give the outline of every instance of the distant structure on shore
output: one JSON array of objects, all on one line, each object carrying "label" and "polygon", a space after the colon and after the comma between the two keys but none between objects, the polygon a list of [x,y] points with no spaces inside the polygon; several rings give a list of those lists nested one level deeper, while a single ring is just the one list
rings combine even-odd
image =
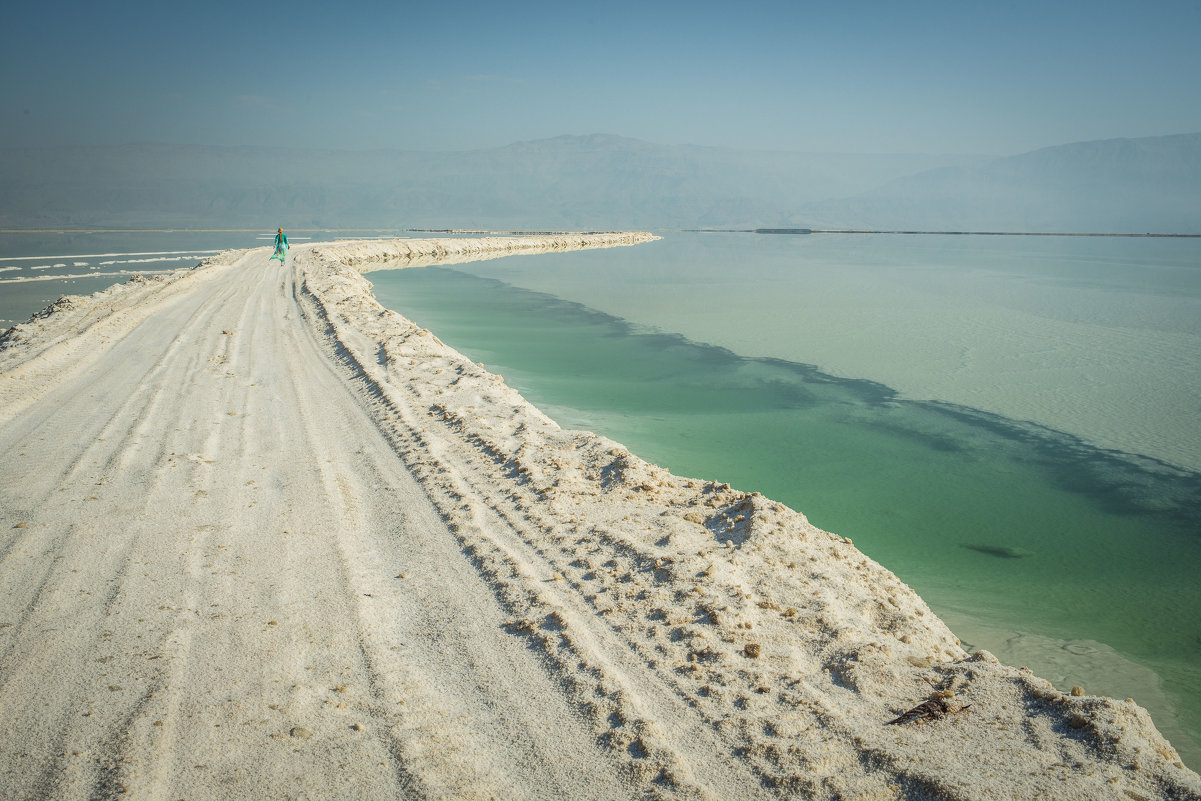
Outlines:
[{"label": "distant structure on shore", "polygon": [[807,228],[759,228],[752,231],[757,234],[811,234],[814,230]]}]

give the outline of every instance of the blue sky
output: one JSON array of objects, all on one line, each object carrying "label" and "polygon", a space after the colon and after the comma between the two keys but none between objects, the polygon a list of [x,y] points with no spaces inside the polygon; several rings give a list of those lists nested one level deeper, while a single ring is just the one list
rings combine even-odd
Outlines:
[{"label": "blue sky", "polygon": [[697,144],[769,150],[1012,154],[1071,141],[1201,132],[1201,2],[1055,2],[868,2],[623,2],[398,3],[356,2],[49,2],[6,9],[0,37],[0,146],[141,141],[343,149],[463,150],[568,134],[611,133],[667,144]]}]

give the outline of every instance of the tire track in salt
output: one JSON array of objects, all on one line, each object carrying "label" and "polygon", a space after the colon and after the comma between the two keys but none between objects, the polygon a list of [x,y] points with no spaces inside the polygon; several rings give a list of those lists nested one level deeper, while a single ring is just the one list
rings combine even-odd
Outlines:
[{"label": "tire track in salt", "polygon": [[[170,665],[175,672],[159,671],[147,676],[132,654],[121,654],[103,670],[116,669],[122,661],[131,667],[123,671],[128,676],[140,676],[131,696],[127,689],[106,700],[116,701],[81,722],[71,711],[107,693],[100,675],[88,680],[89,671],[72,671],[86,680],[59,701],[59,724],[40,729],[57,741],[85,740],[84,731],[98,731],[103,750],[75,760],[62,753],[45,769],[41,786],[56,786],[55,797],[108,795],[127,784],[134,785],[135,772],[125,762],[148,748],[160,756],[149,761],[161,778],[170,760],[160,759],[173,748],[169,736],[156,746],[151,741],[171,731],[175,715],[168,714],[153,727],[150,720],[151,698],[186,674],[192,618],[196,611],[195,582],[190,582],[181,604],[173,601],[176,621],[162,637],[177,643],[166,653],[171,658],[155,666]],[[47,556],[48,571],[44,580],[59,596],[78,587],[107,586],[106,596],[94,614],[84,605],[85,616],[75,622],[83,637],[70,638],[77,651],[103,654],[108,618],[121,609],[132,613],[151,596],[141,596],[130,566],[143,563],[156,547],[155,534],[134,522],[140,517],[138,509],[113,508],[89,518],[105,520],[103,527],[75,527],[52,543],[58,548]],[[85,469],[65,470],[65,486],[73,492],[99,478],[102,484],[114,478],[112,490],[126,499],[145,497],[142,513],[168,507],[176,502],[178,481],[187,477],[177,473],[173,481],[169,470],[153,470],[159,460],[157,453],[136,457],[138,440],[145,435],[166,443],[170,434],[154,429],[148,422],[123,438],[106,437],[106,444],[75,436],[67,441],[82,443],[84,455],[75,455],[73,464],[98,463],[98,473]],[[193,392],[213,388],[213,381],[193,380],[207,352],[198,355],[176,346],[211,328],[211,316],[229,301],[229,287],[201,300],[167,353],[160,355],[114,412],[109,410],[105,431],[122,429],[120,418],[143,420],[170,427],[173,416],[159,414],[171,404],[158,402],[167,386]],[[141,338],[162,343],[161,319],[151,317],[126,334],[124,348],[137,353]],[[203,542],[191,551],[191,566],[183,571],[188,576],[198,575]],[[104,532],[109,532],[98,556],[80,558]],[[38,626],[39,593],[24,623]],[[169,304],[161,310],[164,316],[177,318]],[[87,419],[86,410],[65,417]],[[67,570],[82,572],[73,583]],[[31,683],[22,680],[18,689],[24,691]],[[109,352],[104,357],[112,360],[121,354]],[[6,679],[20,679],[9,670]],[[58,572],[53,567],[66,556]],[[8,641],[18,642],[23,631]],[[221,285],[205,287],[220,291]],[[147,460],[146,469],[136,469]],[[77,398],[69,406],[83,403]]]},{"label": "tire track in salt", "polygon": [[[481,574],[492,587],[498,599],[516,613],[533,613],[534,622],[519,619],[514,628],[538,635],[548,657],[558,664],[558,672],[580,707],[593,719],[598,735],[607,739],[613,752],[623,754],[630,778],[648,790],[680,797],[707,797],[705,786],[720,786],[735,775],[743,778],[727,786],[744,794],[758,788],[762,779],[734,758],[718,759],[720,769],[713,765],[715,755],[730,752],[730,745],[718,742],[706,722],[643,664],[627,642],[605,628],[584,624],[596,616],[582,601],[545,588],[554,571],[528,544],[543,535],[489,509],[481,494],[465,484],[477,472],[462,459],[453,461],[442,455],[446,449],[440,441],[417,433],[430,418],[417,416],[401,402],[383,404],[400,419],[401,426],[386,426],[395,450],[417,476],[446,519],[453,524],[461,543],[481,563]],[[366,359],[342,333],[329,316],[324,316],[342,347],[341,360],[370,400],[378,403],[389,394],[380,384],[387,380],[377,360]],[[694,769],[661,730],[664,721],[671,721],[675,742],[708,743],[700,770],[709,775],[699,781],[693,780]],[[433,465],[413,460],[411,454],[428,454]],[[594,677],[587,688],[579,686],[584,673]],[[599,705],[590,695],[604,699]],[[547,628],[550,635],[537,634]]]},{"label": "tire track in salt", "polygon": [[[511,756],[489,759],[490,770],[481,775],[471,760],[507,747],[498,731],[480,732],[477,725],[454,726],[467,710],[459,701],[444,706],[453,680],[449,675],[431,674],[426,662],[448,668],[446,661],[438,662],[437,650],[466,655],[479,651],[475,670],[489,670],[488,661],[503,660],[504,647],[480,647],[479,643],[444,644],[419,662],[414,659],[424,649],[422,631],[439,631],[435,624],[416,624],[446,604],[425,602],[401,607],[376,600],[388,586],[381,573],[365,566],[378,564],[386,544],[362,535],[340,537],[349,576],[354,583],[362,582],[358,597],[365,657],[373,672],[377,692],[394,699],[410,695],[417,700],[405,702],[400,722],[389,730],[406,770],[418,779],[432,797],[441,797],[453,788],[452,796],[553,797],[554,777],[533,786],[527,778],[496,773],[497,766],[522,764]],[[379,442],[378,448],[363,452],[369,463],[327,478],[345,496],[369,497],[374,493],[354,492],[355,476],[373,475],[386,486],[406,485],[421,493],[372,422],[369,436]],[[462,563],[462,553],[450,545],[455,540],[431,506],[428,512],[408,508],[405,541],[443,554],[431,562],[439,566],[460,565],[454,570],[475,570]],[[568,794],[574,797],[616,798],[626,795],[600,776],[591,786],[578,786]],[[380,530],[363,519],[368,513],[356,500],[349,505],[362,522],[348,529],[365,533]],[[331,365],[326,370],[339,391],[346,393],[345,377]],[[448,747],[426,756],[423,741],[445,743]],[[521,737],[540,742],[546,738],[535,730],[526,729]],[[405,621],[403,640],[396,640],[395,621]],[[456,637],[454,630],[442,630],[438,637]],[[462,578],[443,585],[467,587]],[[553,753],[549,743],[542,747],[547,757]],[[477,706],[471,708],[472,717],[484,711]],[[502,640],[512,641],[508,634],[500,634]],[[406,585],[421,579],[412,576]],[[522,774],[534,766],[524,765]],[[554,756],[548,761],[553,772]]]},{"label": "tire track in salt", "polygon": [[[39,473],[39,480],[49,486],[70,482],[84,471],[103,472],[117,456],[113,437],[116,433],[130,443],[139,431],[137,420],[145,420],[152,398],[142,397],[154,385],[162,392],[163,382],[155,380],[182,352],[186,354],[188,344],[181,337],[169,336],[167,348],[162,348],[161,323],[155,322],[182,305],[189,308],[187,325],[195,324],[195,316],[213,313],[214,309],[198,301],[195,293],[173,293],[153,304],[149,313],[136,315],[136,320],[122,328],[118,338],[93,354],[56,372],[56,383],[48,392],[53,394],[43,406],[42,420],[34,433],[42,433],[61,425],[62,415],[54,413],[60,404],[52,401],[57,397],[72,405],[75,398],[99,394],[101,398],[118,399],[116,408],[99,429],[81,430],[72,441],[90,443],[59,473]],[[138,375],[132,393],[125,383],[115,384],[111,375],[101,367],[103,358],[118,358],[128,364],[136,362],[138,350],[144,347],[147,342],[162,352],[143,374]],[[78,427],[87,425],[95,418],[87,414],[70,417]],[[148,324],[154,328],[153,334],[141,328]],[[52,439],[61,439],[60,431]]]},{"label": "tire track in salt", "polygon": [[[170,603],[158,609],[173,612],[155,644],[155,658],[162,657],[158,679],[151,698],[132,711],[124,724],[128,737],[120,752],[121,769],[112,779],[117,785],[152,798],[168,799],[178,770],[178,749],[186,724],[183,709],[187,700],[194,639],[203,596],[206,550],[221,551],[211,543],[217,526],[200,522],[191,512],[180,521],[188,524],[180,529],[182,586]],[[165,428],[189,407],[203,408],[207,405],[200,396],[230,397],[229,374],[214,369],[214,363],[224,364],[231,345],[225,330],[217,328],[217,316],[230,314],[232,302],[242,299],[239,324],[254,318],[245,288],[236,293],[237,285],[218,284],[206,295],[175,336],[175,342],[193,342],[200,346],[183,350],[183,358],[168,360],[172,368],[155,374],[155,398],[163,398],[162,409],[148,407],[142,417],[148,437],[152,420],[165,427],[151,438],[161,444],[154,464],[162,467],[172,436]],[[200,462],[172,477],[169,470],[156,470],[147,493],[148,510],[172,503],[180,494],[180,484],[197,492],[212,481],[212,471]],[[172,405],[181,407],[178,412],[171,412]]]},{"label": "tire track in salt", "polygon": [[[730,755],[734,746],[721,740],[689,701],[652,669],[631,643],[610,628],[574,588],[564,587],[553,565],[532,545],[547,534],[523,520],[524,513],[507,498],[484,500],[489,482],[467,460],[451,458],[434,438],[413,434],[410,441],[397,443],[397,453],[432,453],[435,462],[413,465],[413,470],[453,526],[464,548],[476,558],[481,574],[515,617],[510,630],[531,638],[553,663],[578,704],[593,721],[599,737],[625,758],[630,777],[649,791],[681,798],[723,797],[732,791],[745,798],[759,797],[761,778]],[[398,415],[412,433],[422,430],[421,421],[398,409]],[[703,757],[689,759],[687,751],[702,753]]]},{"label": "tire track in salt", "polygon": [[[164,680],[154,672],[139,679],[132,696],[120,691],[123,698],[88,717],[89,728],[104,730],[105,749],[88,760],[67,760],[64,753],[49,766],[42,782],[57,783],[60,797],[111,794],[127,782],[124,758],[137,738],[132,732]],[[95,541],[101,532],[108,532],[103,550],[81,561],[78,556],[64,565],[87,565],[81,586],[109,585],[106,596],[96,615],[85,614],[86,619],[103,622],[128,603],[123,596],[137,591],[128,581],[133,563],[146,557],[135,555],[153,549],[155,543],[144,543],[147,532],[135,522],[139,515],[136,509],[115,508],[100,516],[113,522],[98,529],[90,526],[73,538],[63,537],[59,555],[77,541]],[[136,442],[151,433],[148,427],[131,429],[131,435],[103,443],[83,441],[85,452],[72,463],[80,466],[92,454],[99,454],[99,474],[87,477],[82,470],[67,470],[64,475],[68,487],[90,482],[90,478],[100,477],[102,485],[115,477],[116,489],[129,490],[128,484],[150,471],[136,471],[131,478],[129,456],[137,449]],[[121,430],[120,417],[131,416],[140,421],[154,419],[154,399],[161,396],[164,386],[183,385],[176,373],[188,364],[172,347],[159,357],[143,375],[128,399],[120,404],[103,431]],[[153,317],[143,321],[124,337],[127,347],[137,351],[139,340],[162,341]],[[78,708],[79,701],[68,702],[57,735],[59,740],[81,739],[76,731],[81,724],[70,725],[70,710]],[[85,650],[89,653],[104,652],[102,625],[85,625],[94,643]],[[98,676],[75,691],[74,696],[80,700],[104,691]],[[153,498],[167,478],[164,473],[153,473],[142,498]],[[203,307],[190,314],[189,323],[198,326]],[[152,511],[162,501],[146,500],[142,511]],[[72,587],[69,579],[61,577],[55,583],[61,587]],[[137,666],[123,672],[128,676],[144,672]],[[130,662],[130,654],[116,654],[118,662]],[[142,492],[121,492],[125,498],[141,496]],[[105,358],[121,358],[120,351],[105,353]],[[165,305],[159,312],[171,316],[172,305]],[[112,653],[101,660],[112,660]]]},{"label": "tire track in salt", "polygon": [[[11,355],[0,349],[0,400],[0,426],[28,409],[59,384],[63,375],[75,374],[99,359],[132,328],[159,311],[162,306],[204,284],[224,275],[229,266],[212,259],[193,269],[147,280],[134,279],[129,283],[113,287],[89,298],[76,299],[82,306],[82,311],[63,310],[49,318],[49,325],[66,333],[62,338],[48,337],[44,346],[38,338],[34,353],[29,353],[22,337],[5,343],[11,350]],[[8,390],[19,385],[19,391],[14,393]]]}]

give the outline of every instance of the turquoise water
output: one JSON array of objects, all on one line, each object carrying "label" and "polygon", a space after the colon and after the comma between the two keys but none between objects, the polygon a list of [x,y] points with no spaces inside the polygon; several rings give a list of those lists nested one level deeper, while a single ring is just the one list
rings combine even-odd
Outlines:
[{"label": "turquoise water", "polygon": [[818,366],[835,376],[876,380],[909,397],[946,401],[1072,433],[1098,446],[1146,455],[1201,472],[1201,407],[1197,393],[1201,364],[1201,239],[1027,238],[1020,237],[682,234],[668,232],[663,240],[634,248],[504,259],[460,266],[464,272],[573,300],[641,326],[725,347],[741,355],[774,357]]},{"label": "turquoise water", "polygon": [[[845,536],[911,585],[973,645],[1003,651],[1004,642],[988,642],[989,632],[1022,632],[1070,646],[1049,655],[1041,672],[1037,653],[1022,662],[1048,678],[1083,682],[1090,692],[1134,698],[1148,708],[1190,765],[1201,763],[1196,742],[1201,726],[1201,585],[1195,574],[1201,558],[1201,475],[1151,459],[1101,449],[1053,429],[946,402],[908,401],[882,383],[833,377],[810,365],[781,359],[749,357],[605,314],[583,305],[464,272],[477,265],[371,273],[377,297],[497,373],[564,426],[598,431],[678,474],[725,481],[743,490],[757,490],[804,513],[817,525]],[[619,261],[629,250],[587,254]]]}]

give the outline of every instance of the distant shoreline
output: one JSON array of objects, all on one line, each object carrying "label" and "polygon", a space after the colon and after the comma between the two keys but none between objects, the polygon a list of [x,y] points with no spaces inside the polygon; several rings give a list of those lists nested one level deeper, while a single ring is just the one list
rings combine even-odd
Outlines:
[{"label": "distant shoreline", "polygon": [[[590,230],[584,231],[554,230],[538,231],[441,228],[343,228],[319,226],[290,226],[291,230],[333,233],[377,232],[418,233],[473,234],[500,236],[546,236],[579,235],[588,236],[624,233],[617,230]],[[260,228],[187,228],[175,227],[153,228],[52,228],[35,229],[15,228],[0,228],[0,234],[78,234],[111,233],[239,233],[271,232],[270,227]]]},{"label": "distant shoreline", "polygon": [[1018,232],[996,231],[930,231],[906,230],[842,229],[776,228],[760,228],[756,229],[682,229],[686,232],[709,233],[726,233],[783,234],[803,235],[810,234],[883,234],[906,235],[923,235],[1004,236],[1053,237],[1113,237],[1136,238],[1201,238],[1201,234],[1167,233],[1102,233],[1080,232]]},{"label": "distant shoreline", "polygon": [[[1201,234],[1171,233],[1025,232],[1019,231],[941,231],[865,229],[757,228],[753,229],[662,229],[691,233],[743,233],[789,235],[828,234],[878,234],[947,236],[1080,237],[1141,238],[1201,238]],[[188,233],[259,232],[266,229],[254,228],[173,228],[116,229],[112,228],[58,228],[26,229],[8,228],[0,229],[0,234],[75,234],[98,233]],[[502,236],[543,236],[581,233],[587,235],[613,232],[597,231],[538,231],[416,228],[411,229],[307,227],[300,226],[293,229],[318,232],[353,232],[394,230],[398,233],[421,233],[472,234]]]}]

